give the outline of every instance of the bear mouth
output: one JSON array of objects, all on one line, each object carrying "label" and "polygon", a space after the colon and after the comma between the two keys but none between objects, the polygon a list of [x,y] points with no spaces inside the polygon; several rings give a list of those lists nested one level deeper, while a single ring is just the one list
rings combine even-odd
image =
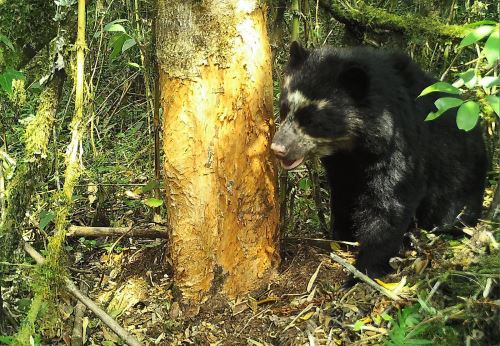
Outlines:
[{"label": "bear mouth", "polygon": [[287,170],[291,170],[297,167],[304,161],[304,157],[301,157],[301,158],[294,160],[292,160],[280,159],[280,163],[283,169]]}]

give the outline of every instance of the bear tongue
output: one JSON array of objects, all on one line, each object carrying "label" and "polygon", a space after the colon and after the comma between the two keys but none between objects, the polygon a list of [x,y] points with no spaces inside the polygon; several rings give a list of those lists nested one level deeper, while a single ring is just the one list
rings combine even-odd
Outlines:
[{"label": "bear tongue", "polygon": [[303,162],[304,158],[305,157],[303,157],[296,160],[280,160],[281,165],[285,170],[289,170],[293,169],[297,167]]}]

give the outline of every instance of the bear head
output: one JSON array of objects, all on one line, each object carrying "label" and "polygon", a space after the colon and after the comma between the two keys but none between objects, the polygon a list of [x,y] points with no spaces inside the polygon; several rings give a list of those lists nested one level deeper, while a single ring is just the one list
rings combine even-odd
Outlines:
[{"label": "bear head", "polygon": [[283,168],[288,170],[299,166],[308,154],[316,154],[320,156],[328,156],[340,150],[349,150],[355,145],[358,134],[363,121],[359,110],[367,106],[369,102],[368,94],[370,86],[370,78],[367,67],[355,60],[343,55],[343,51],[337,51],[331,48],[323,48],[310,51],[301,46],[296,42],[292,42],[290,49],[290,58],[286,67],[280,95],[280,112],[281,124],[273,139],[271,148],[280,161]]}]

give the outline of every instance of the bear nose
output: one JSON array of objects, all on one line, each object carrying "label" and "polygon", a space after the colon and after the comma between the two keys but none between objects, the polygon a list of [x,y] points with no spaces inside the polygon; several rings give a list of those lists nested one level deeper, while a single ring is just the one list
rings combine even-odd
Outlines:
[{"label": "bear nose", "polygon": [[271,149],[274,153],[276,156],[281,157],[285,156],[287,152],[286,148],[285,146],[280,144],[272,143],[271,145]]}]

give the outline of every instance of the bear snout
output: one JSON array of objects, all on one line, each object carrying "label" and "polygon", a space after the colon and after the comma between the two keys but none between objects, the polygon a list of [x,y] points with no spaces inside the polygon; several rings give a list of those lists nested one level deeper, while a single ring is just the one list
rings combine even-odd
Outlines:
[{"label": "bear snout", "polygon": [[286,147],[284,145],[276,143],[273,142],[271,145],[271,149],[276,157],[285,157],[288,151]]}]

